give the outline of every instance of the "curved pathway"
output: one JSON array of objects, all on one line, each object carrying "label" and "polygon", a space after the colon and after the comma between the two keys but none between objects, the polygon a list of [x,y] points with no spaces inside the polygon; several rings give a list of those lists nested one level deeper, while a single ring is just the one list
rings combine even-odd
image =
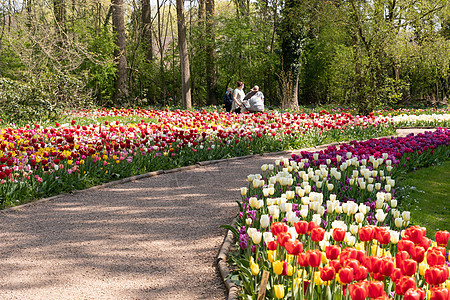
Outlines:
[{"label": "curved pathway", "polygon": [[[14,209],[0,212],[0,299],[225,299],[226,291],[215,266],[215,260],[226,231],[219,226],[231,223],[237,212],[235,200],[240,198],[239,188],[246,185],[246,175],[260,172],[260,166],[265,163],[273,163],[281,154],[269,154],[244,158],[232,159],[177,172],[167,173],[122,184],[60,196],[52,201],[43,201]],[[407,134],[412,130],[402,130],[401,134]],[[289,153],[284,153],[283,157],[288,157]]]}]

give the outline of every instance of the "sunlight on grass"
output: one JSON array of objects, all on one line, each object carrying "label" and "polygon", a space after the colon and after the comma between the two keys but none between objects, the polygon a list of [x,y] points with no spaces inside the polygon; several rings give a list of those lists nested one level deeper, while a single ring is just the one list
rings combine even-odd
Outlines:
[{"label": "sunlight on grass", "polygon": [[411,210],[411,220],[413,224],[420,225],[427,228],[427,236],[434,239],[434,235],[437,230],[449,230],[450,218],[450,160],[442,164],[428,168],[425,168],[408,174],[402,184],[405,189],[405,196],[402,201],[402,207],[407,210]]}]

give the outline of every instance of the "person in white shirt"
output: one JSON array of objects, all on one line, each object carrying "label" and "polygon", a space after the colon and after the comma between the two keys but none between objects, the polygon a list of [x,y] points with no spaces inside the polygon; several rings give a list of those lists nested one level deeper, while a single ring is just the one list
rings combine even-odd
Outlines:
[{"label": "person in white shirt", "polygon": [[248,107],[248,111],[253,112],[263,112],[264,110],[264,96],[262,92],[260,90],[259,92],[259,87],[256,85],[255,85],[252,90],[256,92],[249,100]]},{"label": "person in white shirt", "polygon": [[233,93],[233,97],[232,112],[240,113],[245,111],[245,108],[242,102],[245,96],[245,94],[243,90],[244,86],[244,83],[238,80],[236,84],[237,86]]}]

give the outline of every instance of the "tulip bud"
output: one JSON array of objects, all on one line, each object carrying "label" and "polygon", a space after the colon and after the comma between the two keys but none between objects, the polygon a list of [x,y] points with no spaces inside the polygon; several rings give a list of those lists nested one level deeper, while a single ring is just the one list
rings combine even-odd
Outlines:
[{"label": "tulip bud", "polygon": [[397,244],[399,241],[400,233],[397,231],[390,231],[391,239],[392,240],[390,240],[392,244]]},{"label": "tulip bud", "polygon": [[391,190],[391,186],[388,184],[386,184],[384,188],[386,191],[386,192],[390,192]]},{"label": "tulip bud", "polygon": [[401,228],[403,225],[403,220],[400,216],[399,218],[395,218],[395,225],[397,228]]},{"label": "tulip bud", "polygon": [[253,233],[251,238],[252,238],[253,243],[255,244],[259,244],[261,242],[262,236],[262,232],[257,231]]},{"label": "tulip bud", "polygon": [[355,216],[355,221],[359,224],[361,224],[364,220],[364,214],[362,213],[356,213]]},{"label": "tulip bud", "polygon": [[249,203],[252,208],[256,208],[257,204],[257,200],[258,201],[256,197],[250,197],[249,199]]},{"label": "tulip bud", "polygon": [[397,200],[391,200],[390,203],[391,208],[396,208],[397,206]]},{"label": "tulip bud", "polygon": [[260,220],[261,227],[265,229],[266,228],[269,226],[270,222],[269,216],[266,213],[265,215],[261,215]]},{"label": "tulip bud", "polygon": [[[350,232],[354,235],[356,235],[358,233],[359,227],[360,226],[356,225],[353,224],[349,226]],[[356,218],[356,215],[355,216]]]},{"label": "tulip bud", "polygon": [[269,171],[273,171],[274,167],[274,165],[273,164],[269,164],[268,167]]},{"label": "tulip bud", "polygon": [[241,187],[241,194],[242,196],[246,196],[248,190],[247,187]]},{"label": "tulip bud", "polygon": [[410,219],[410,212],[408,211],[404,211],[402,214],[402,218],[406,221],[408,222]]},{"label": "tulip bud", "polygon": [[264,173],[268,168],[268,165],[267,164],[263,164],[261,167],[261,169]]},{"label": "tulip bud", "polygon": [[280,284],[276,285],[274,285],[274,289],[276,298],[280,299],[284,298],[285,291],[283,290],[285,289],[284,285]]}]

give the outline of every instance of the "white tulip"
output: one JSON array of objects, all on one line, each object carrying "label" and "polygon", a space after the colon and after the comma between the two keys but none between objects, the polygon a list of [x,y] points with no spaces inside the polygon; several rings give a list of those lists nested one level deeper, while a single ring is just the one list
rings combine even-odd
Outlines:
[{"label": "white tulip", "polygon": [[335,207],[335,203],[332,201],[328,201],[326,202],[327,206],[327,213],[331,214],[332,213],[334,212]]},{"label": "white tulip", "polygon": [[397,206],[397,200],[392,199],[390,202],[391,209],[392,208],[396,208]]},{"label": "white tulip", "polygon": [[384,222],[385,219],[387,215],[387,213],[384,213],[382,209],[377,209],[375,216],[378,222]]},{"label": "white tulip", "polygon": [[295,192],[293,191],[286,191],[286,198],[289,200],[294,198],[295,196]]},{"label": "white tulip", "polygon": [[400,235],[398,231],[395,231],[391,230],[390,232],[391,240],[390,240],[392,244],[397,244],[399,240],[399,237]]},{"label": "white tulip", "polygon": [[[367,190],[368,192],[372,192],[374,188],[374,185],[372,184],[368,184],[367,186]],[[368,179],[372,179],[374,178],[370,178]]]},{"label": "white tulip", "polygon": [[383,199],[377,199],[376,202],[376,207],[377,209],[381,209],[383,207],[383,203],[384,203]]},{"label": "white tulip", "polygon": [[311,186],[309,185],[307,185],[303,188],[305,189],[305,193],[308,194],[311,192]]},{"label": "white tulip", "polygon": [[246,221],[247,226],[250,226],[252,223],[252,219],[251,218],[247,218]]},{"label": "white tulip", "polygon": [[346,243],[350,246],[354,246],[354,245],[356,242],[356,237],[352,235],[351,235],[347,237],[346,235]]},{"label": "white tulip", "polygon": [[273,195],[275,191],[274,187],[269,187],[269,194],[272,196]]},{"label": "white tulip", "polygon": [[319,153],[313,153],[313,158],[316,162],[317,161],[319,157]]},{"label": "white tulip", "polygon": [[274,165],[273,164],[269,164],[268,167],[269,171],[273,171],[274,167]]},{"label": "white tulip", "polygon": [[356,213],[355,216],[355,221],[360,224],[364,221],[364,214],[362,213]]},{"label": "white tulip", "polygon": [[258,200],[257,205],[257,207],[255,208],[259,209],[263,207],[264,205],[264,201],[262,200]]},{"label": "white tulip", "polygon": [[270,223],[270,219],[268,215],[266,214],[262,215],[261,214],[260,221],[261,227],[265,229],[266,228],[268,227]]},{"label": "white tulip", "polygon": [[320,216],[323,216],[325,211],[325,208],[323,206],[319,206],[317,211]]},{"label": "white tulip", "polygon": [[330,201],[335,201],[337,197],[336,194],[330,194]]},{"label": "white tulip", "polygon": [[350,226],[350,232],[354,235],[356,235],[357,234],[359,230],[359,226],[354,224],[353,224],[351,225]]},{"label": "white tulip", "polygon": [[405,221],[409,222],[410,220],[410,211],[405,211],[403,212],[402,213],[402,217]]},{"label": "white tulip", "polygon": [[248,191],[247,187],[241,187],[241,194],[242,196],[246,196]]},{"label": "white tulip", "polygon": [[375,182],[375,188],[378,192],[381,188],[381,183],[377,182],[376,184]]},{"label": "white tulip", "polygon": [[388,183],[386,186],[385,184],[385,188],[386,192],[390,192],[391,191],[391,187]]},{"label": "white tulip", "polygon": [[320,226],[321,222],[321,216],[318,214],[314,214],[312,218],[312,220],[315,224],[316,222],[316,225]]},{"label": "white tulip", "polygon": [[269,189],[267,188],[263,188],[263,193],[264,197],[268,197],[269,195]]},{"label": "white tulip", "polygon": [[335,208],[336,213],[341,214],[343,213],[343,207],[341,205],[337,205]]},{"label": "white tulip", "polygon": [[401,228],[403,225],[403,220],[400,216],[399,218],[395,218],[395,226],[399,228]]},{"label": "white tulip", "polygon": [[297,196],[298,195],[301,197],[303,197],[305,193],[305,190],[298,186],[294,189],[296,189]]},{"label": "white tulip", "polygon": [[261,169],[264,173],[268,168],[268,165],[267,164],[263,164],[261,167]]},{"label": "white tulip", "polygon": [[262,232],[257,231],[255,232],[254,232],[252,236],[252,240],[254,244],[259,244],[261,242],[262,236]]},{"label": "white tulip", "polygon": [[256,208],[258,203],[257,203],[258,201],[256,197],[250,197],[249,199],[249,203],[252,208]]},{"label": "white tulip", "polygon": [[263,239],[266,244],[267,244],[272,241],[274,241],[274,237],[272,233],[270,232],[264,232],[263,235]]}]

